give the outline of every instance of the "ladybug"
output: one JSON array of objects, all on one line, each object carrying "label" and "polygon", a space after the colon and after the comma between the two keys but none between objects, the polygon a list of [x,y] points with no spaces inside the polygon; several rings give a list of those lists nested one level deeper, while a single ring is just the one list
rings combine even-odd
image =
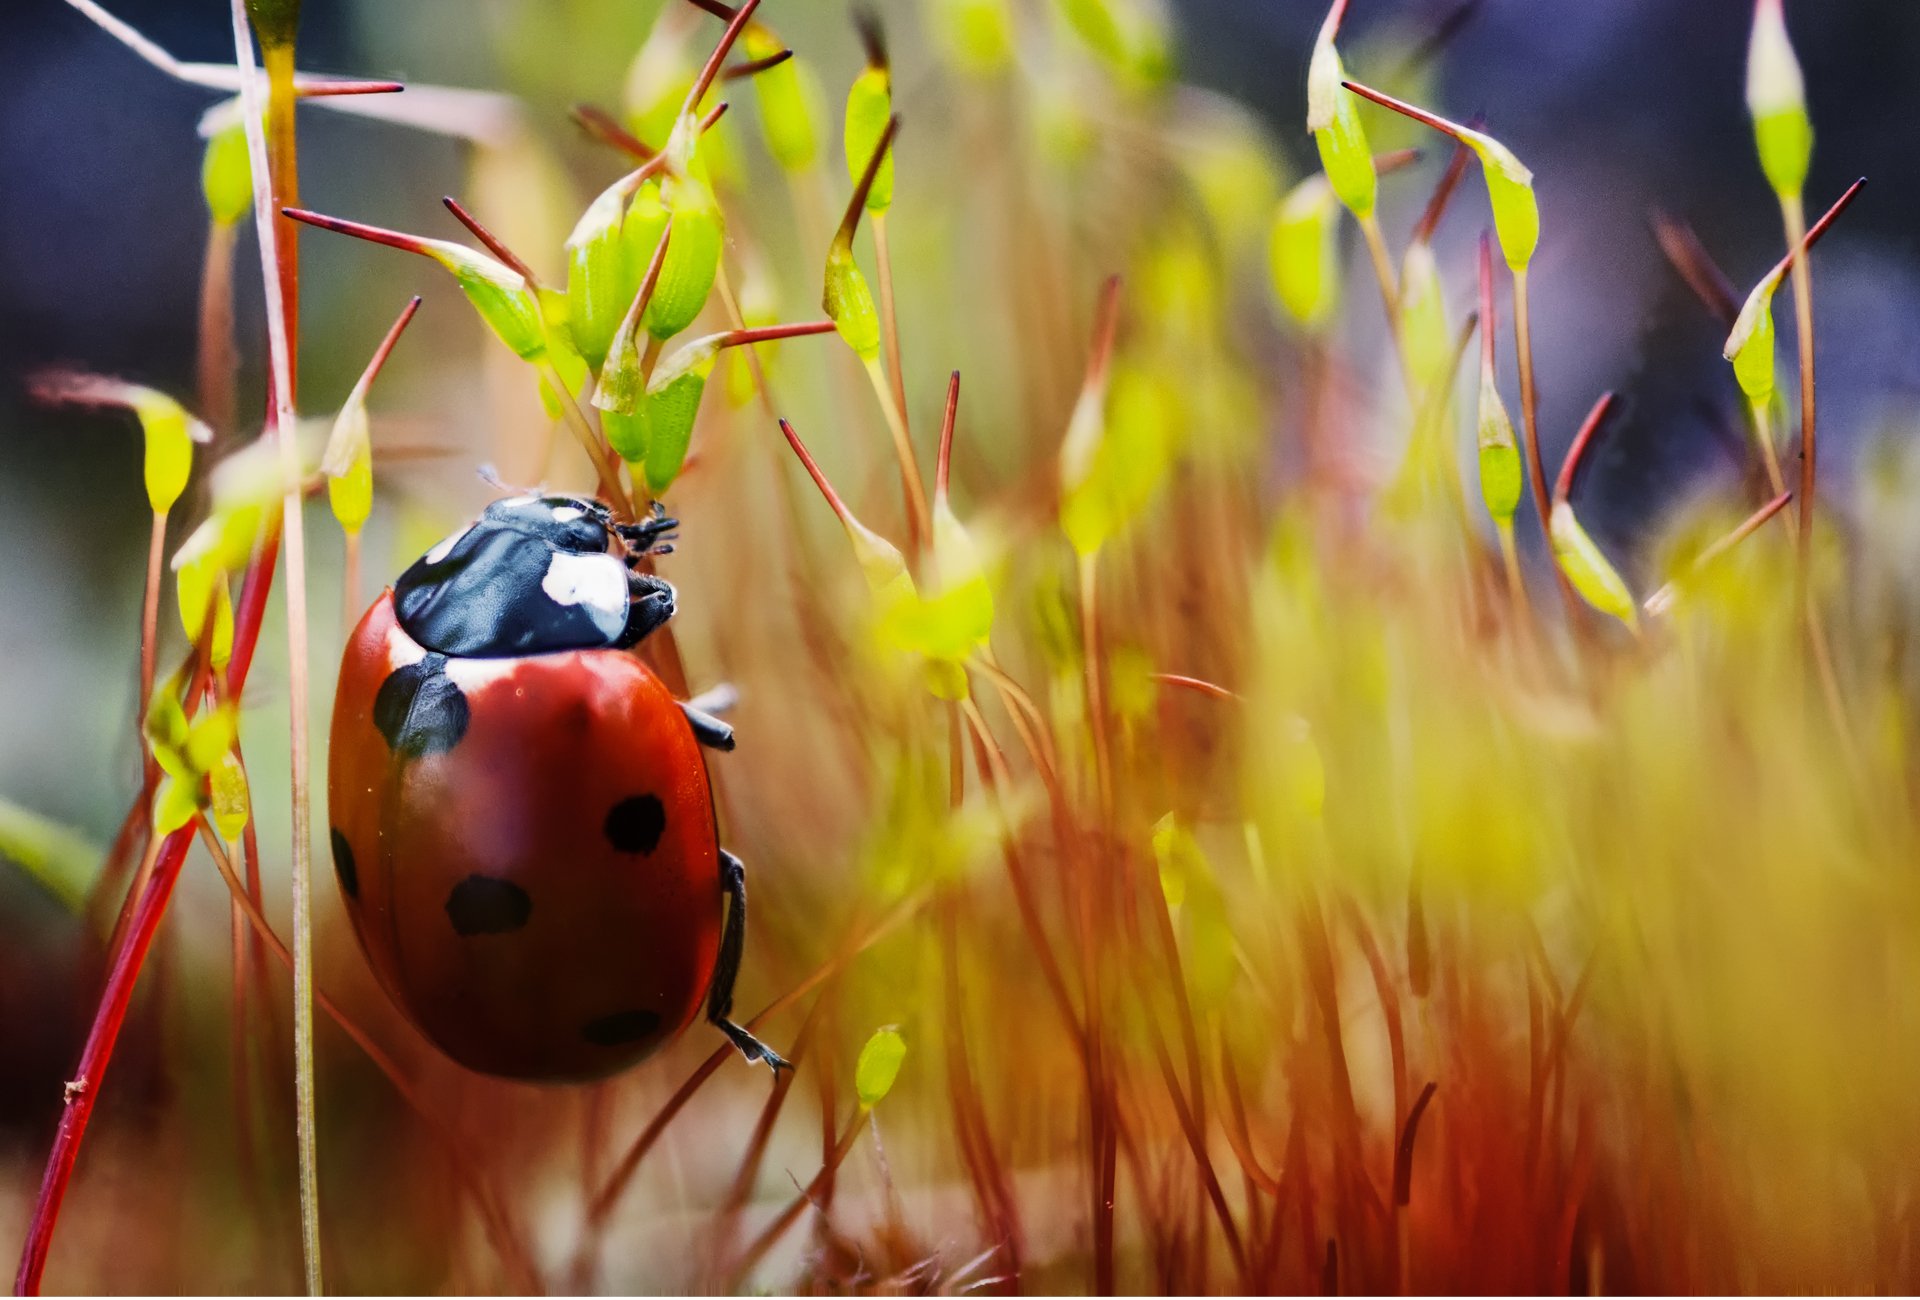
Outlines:
[{"label": "ladybug", "polygon": [[481,1072],[526,1080],[577,1081],[607,1076],[642,1060],[678,1035],[701,1011],[750,1060],[786,1069],[788,1062],[728,1018],[747,920],[744,864],[720,845],[703,749],[732,750],[732,728],[697,705],[679,702],[630,649],[675,613],[674,587],[636,568],[644,556],[665,552],[676,523],[659,509],[641,523],[618,524],[602,502],[569,496],[523,496],[491,503],[477,521],[429,550],[375,601],[353,631],[344,652],[331,727],[329,801],[332,858],[348,916],[379,983],[420,1030],[457,1062]]}]

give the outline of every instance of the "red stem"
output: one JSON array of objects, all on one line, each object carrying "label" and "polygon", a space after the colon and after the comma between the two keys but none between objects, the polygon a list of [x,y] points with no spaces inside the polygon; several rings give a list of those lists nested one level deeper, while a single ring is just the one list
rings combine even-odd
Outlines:
[{"label": "red stem", "polygon": [[1574,478],[1592,440],[1605,421],[1615,399],[1615,393],[1606,392],[1596,401],[1575,437],[1564,459],[1554,490],[1555,505],[1569,501]]},{"label": "red stem", "polygon": [[[1838,217],[1850,206],[1866,183],[1866,178],[1862,177],[1854,182],[1814,225],[1810,227],[1801,243],[1798,256],[1808,254]],[[1791,252],[1770,271],[1768,278],[1777,281],[1784,279],[1790,270],[1796,254]]]},{"label": "red stem", "polygon": [[857,228],[858,223],[882,162],[886,158],[899,127],[900,117],[896,114],[890,117],[867,162],[861,177],[852,194],[833,242],[837,247],[850,247]]},{"label": "red stem", "polygon": [[936,473],[936,499],[944,500],[948,493],[953,439],[957,421],[961,376],[958,370],[951,372],[938,450]]},{"label": "red stem", "polygon": [[457,220],[473,234],[475,238],[496,257],[522,276],[530,288],[540,284],[539,278],[530,266],[451,196],[444,196],[442,202]]},{"label": "red stem", "polygon": [[824,474],[788,420],[781,418],[779,425],[788,442],[838,518],[845,524],[854,521],[851,512]]},{"label": "red stem", "polygon": [[761,0],[747,0],[734,11],[725,30],[692,86],[679,116],[683,118],[693,114],[715,79],[724,60],[759,4]]},{"label": "red stem", "polygon": [[725,333],[719,345],[724,348],[834,332],[837,326],[830,320],[782,324],[731,330]]},{"label": "red stem", "polygon": [[[66,1098],[16,1274],[15,1293],[21,1295],[39,1295],[50,1244],[86,1131],[144,962],[165,912],[192,839],[191,826],[168,835],[130,921],[126,942],[119,946]],[[238,697],[248,672],[263,617],[278,550],[277,524],[270,527],[243,582],[235,617],[234,651],[228,669],[231,693]]]},{"label": "red stem", "polygon": [[391,80],[343,80],[333,81],[316,81],[304,80],[296,81],[295,92],[299,98],[316,98],[358,95],[401,93],[405,90],[405,83]]},{"label": "red stem", "polygon": [[1479,240],[1478,257],[1480,316],[1483,367],[1492,372],[1496,358],[1497,317],[1493,288],[1493,273],[1490,235],[1483,230]]}]

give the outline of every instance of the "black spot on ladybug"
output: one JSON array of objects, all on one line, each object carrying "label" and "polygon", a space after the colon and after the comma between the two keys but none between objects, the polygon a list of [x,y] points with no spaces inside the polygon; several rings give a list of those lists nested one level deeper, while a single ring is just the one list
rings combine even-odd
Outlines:
[{"label": "black spot on ladybug", "polygon": [[407,759],[451,750],[462,739],[470,720],[469,704],[460,689],[445,673],[446,656],[429,652],[422,660],[394,671],[378,688],[372,717],[393,752]]},{"label": "black spot on ladybug", "polygon": [[531,899],[524,889],[508,881],[475,874],[459,882],[449,894],[444,908],[456,932],[463,936],[509,933],[526,925],[532,909]]},{"label": "black spot on ladybug", "polygon": [[616,850],[627,853],[651,854],[657,846],[666,826],[665,810],[659,798],[651,793],[625,799],[614,805],[607,815],[604,825],[604,833]]},{"label": "black spot on ladybug", "polygon": [[597,1018],[582,1027],[582,1035],[589,1043],[605,1047],[615,1047],[642,1040],[654,1034],[660,1026],[660,1016],[651,1010],[632,1009]]},{"label": "black spot on ladybug", "polygon": [[330,828],[330,841],[336,874],[343,893],[349,898],[358,898],[357,868],[350,844],[338,828]]}]

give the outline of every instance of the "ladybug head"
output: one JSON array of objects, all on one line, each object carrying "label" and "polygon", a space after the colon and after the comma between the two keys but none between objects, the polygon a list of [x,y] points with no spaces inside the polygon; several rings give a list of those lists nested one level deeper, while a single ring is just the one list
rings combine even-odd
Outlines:
[{"label": "ladybug head", "polygon": [[597,500],[567,496],[519,496],[491,503],[476,523],[444,540],[409,568],[394,585],[394,604],[402,628],[426,649],[451,656],[496,657],[631,646],[667,621],[675,611],[674,588],[658,576],[636,571],[646,556],[669,553],[677,524],[656,504],[650,517],[632,524],[617,524],[607,506]]}]

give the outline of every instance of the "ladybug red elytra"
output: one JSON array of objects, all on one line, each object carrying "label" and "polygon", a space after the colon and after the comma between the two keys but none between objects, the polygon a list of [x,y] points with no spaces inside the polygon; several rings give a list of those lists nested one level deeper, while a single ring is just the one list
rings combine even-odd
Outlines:
[{"label": "ladybug red elytra", "polygon": [[477,522],[435,546],[378,598],[349,638],[340,673],[329,752],[330,837],[337,878],[357,936],[380,983],[411,1020],[451,1057],[474,1070],[522,1079],[560,1081],[599,1078],[633,1065],[675,1037],[701,1010],[745,1055],[780,1070],[788,1063],[728,1018],[745,936],[744,865],[720,846],[702,746],[731,750],[732,728],[701,709],[678,701],[628,649],[673,616],[674,588],[633,568],[677,526],[659,511],[638,524],[617,524],[602,502],[569,496],[523,496],[492,503]]}]

